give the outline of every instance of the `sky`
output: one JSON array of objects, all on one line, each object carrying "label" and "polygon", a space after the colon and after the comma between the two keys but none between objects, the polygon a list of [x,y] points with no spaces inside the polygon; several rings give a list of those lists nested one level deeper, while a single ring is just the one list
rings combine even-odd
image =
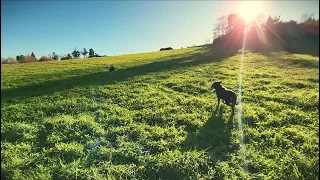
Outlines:
[{"label": "sky", "polygon": [[[96,53],[109,56],[145,52],[157,51],[163,47],[179,48],[188,46],[205,44],[209,39],[212,43],[213,34],[212,30],[218,17],[238,12],[241,1],[124,1],[78,1],[46,0],[42,1],[38,0],[31,1],[5,0],[1,0],[1,57],[15,57],[18,55],[30,55],[33,51],[37,58],[47,56],[53,52],[64,55],[72,52],[75,47],[79,50],[93,48]],[[281,20],[300,20],[303,13],[315,13],[314,18],[319,19],[319,0],[317,1],[264,1],[260,9],[266,18],[270,15],[281,15]],[[253,7],[247,7],[249,11]]]}]

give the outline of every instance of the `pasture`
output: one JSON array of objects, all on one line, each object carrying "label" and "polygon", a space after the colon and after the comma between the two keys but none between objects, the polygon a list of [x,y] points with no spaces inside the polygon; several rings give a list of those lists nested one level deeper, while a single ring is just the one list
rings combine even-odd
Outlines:
[{"label": "pasture", "polygon": [[[253,53],[248,51],[244,53],[243,62],[242,84],[238,85],[239,79],[241,53],[222,53],[211,51],[209,46],[166,51],[86,59],[6,65],[1,66],[1,178],[8,179],[273,179],[319,179],[319,117],[318,113],[319,99],[319,57],[303,54],[294,54],[283,51]],[[238,93],[239,86],[242,90],[242,120],[244,151],[240,151],[240,133],[238,127],[238,114],[231,116],[231,109],[222,102],[218,109],[215,92],[208,89],[214,81],[222,81],[222,85]],[[112,64],[117,69],[111,76],[107,68]],[[97,148],[92,146],[97,142],[101,142]]]}]

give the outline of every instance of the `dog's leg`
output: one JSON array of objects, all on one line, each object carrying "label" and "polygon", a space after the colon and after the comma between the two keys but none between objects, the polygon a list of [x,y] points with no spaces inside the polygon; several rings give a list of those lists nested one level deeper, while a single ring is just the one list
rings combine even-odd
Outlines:
[{"label": "dog's leg", "polygon": [[219,107],[220,103],[220,98],[218,98],[218,103],[217,107]]}]

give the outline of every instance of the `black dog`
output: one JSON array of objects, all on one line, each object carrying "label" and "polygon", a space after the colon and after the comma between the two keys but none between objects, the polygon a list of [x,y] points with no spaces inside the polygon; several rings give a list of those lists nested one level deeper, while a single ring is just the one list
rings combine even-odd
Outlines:
[{"label": "black dog", "polygon": [[237,103],[237,98],[236,94],[232,91],[226,88],[225,88],[221,85],[221,81],[219,82],[214,82],[211,87],[210,89],[214,89],[216,90],[216,94],[218,98],[218,107],[220,103],[220,99],[224,100],[226,104],[226,105],[231,106],[232,110],[232,114],[234,114],[234,108]]},{"label": "black dog", "polygon": [[115,71],[115,68],[112,64],[109,69],[109,72],[110,74]]}]

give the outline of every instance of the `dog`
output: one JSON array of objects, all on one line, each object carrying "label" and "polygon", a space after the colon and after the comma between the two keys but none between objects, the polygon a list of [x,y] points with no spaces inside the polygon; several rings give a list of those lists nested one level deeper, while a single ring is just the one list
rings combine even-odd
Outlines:
[{"label": "dog", "polygon": [[115,68],[112,64],[109,69],[109,72],[110,74],[115,71]]},{"label": "dog", "polygon": [[211,87],[210,89],[215,89],[218,100],[218,108],[220,104],[220,99],[224,100],[226,105],[231,106],[232,110],[232,114],[234,114],[234,110],[235,106],[237,103],[237,97],[235,93],[233,91],[226,88],[221,85],[221,81],[219,82],[214,82]]}]

